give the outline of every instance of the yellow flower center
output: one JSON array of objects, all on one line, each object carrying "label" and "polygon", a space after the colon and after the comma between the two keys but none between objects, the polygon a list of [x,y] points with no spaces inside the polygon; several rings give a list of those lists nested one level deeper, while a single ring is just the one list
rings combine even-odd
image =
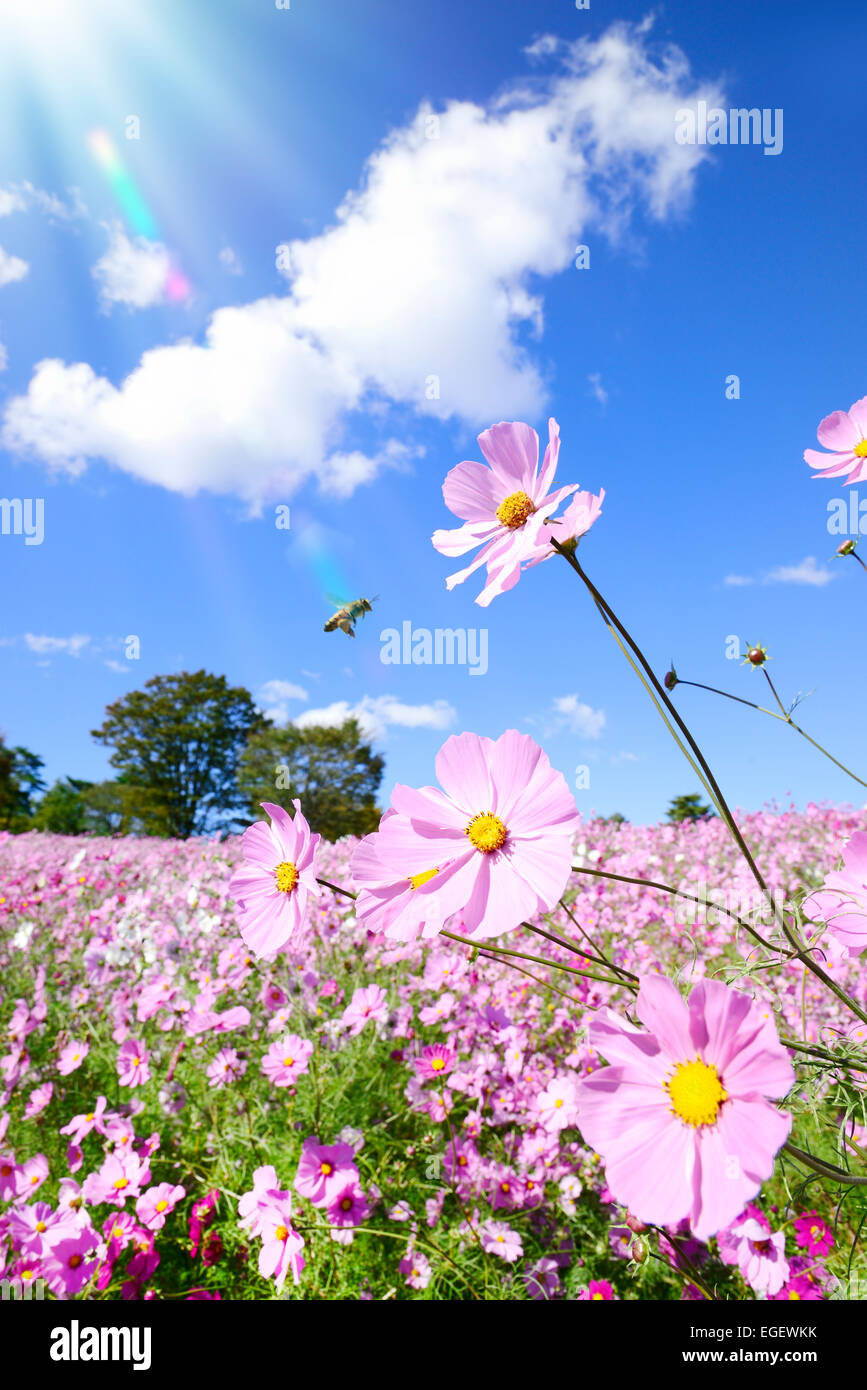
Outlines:
[{"label": "yellow flower center", "polygon": [[604,1301],[603,1295],[599,1292],[595,1292],[591,1297],[591,1301]]},{"label": "yellow flower center", "polygon": [[508,830],[500,818],[492,813],[480,813],[473,818],[465,828],[464,832],[474,847],[481,852],[490,853],[501,848],[507,838]]},{"label": "yellow flower center", "polygon": [[867,439],[861,439],[855,446],[853,452],[856,456],[862,458],[867,457]]},{"label": "yellow flower center", "polygon": [[431,1062],[431,1066],[432,1070],[437,1071],[443,1070],[445,1066],[445,1062],[443,1058],[439,1057],[435,1057]]},{"label": "yellow flower center", "polygon": [[74,1269],[79,1267],[82,1262],[82,1257],[78,1254],[73,1254],[69,1260],[70,1267]]},{"label": "yellow flower center", "polygon": [[160,1213],[166,1210],[168,1206],[168,1202],[165,1200],[161,1200],[156,1203],[155,1210]]},{"label": "yellow flower center", "polygon": [[672,1075],[665,1081],[664,1086],[669,1096],[673,1113],[690,1126],[714,1125],[717,1121],[721,1104],[728,1098],[714,1065],[703,1063],[697,1056],[695,1060],[677,1064]]},{"label": "yellow flower center", "polygon": [[115,1190],[120,1191],[130,1184],[126,1178],[120,1178],[114,1181],[113,1186]]},{"label": "yellow flower center", "polygon": [[289,1233],[287,1226],[280,1224],[275,1231],[275,1239],[282,1241],[286,1241]]},{"label": "yellow flower center", "polygon": [[518,491],[506,497],[496,510],[496,516],[503,526],[513,530],[522,527],[537,508],[530,497],[524,491]]},{"label": "yellow flower center", "polygon": [[440,872],[438,868],[433,869],[410,876],[409,880],[412,890],[415,890],[431,879]]},{"label": "yellow flower center", "polygon": [[327,1176],[331,1174],[333,1170],[333,1166],[326,1161],[322,1161],[320,1172],[321,1171],[322,1175]]},{"label": "yellow flower center", "polygon": [[347,1212],[351,1210],[353,1204],[350,1198],[346,1197],[340,1201],[340,1207],[342,1211]]},{"label": "yellow flower center", "polygon": [[89,1123],[94,1120],[94,1112],[91,1112],[85,1116],[86,1121]]},{"label": "yellow flower center", "polygon": [[42,1233],[47,1230],[47,1225],[42,1221],[38,1221],[35,1228],[37,1232]]},{"label": "yellow flower center", "polygon": [[290,895],[297,885],[299,878],[298,871],[294,863],[283,861],[277,867],[275,873],[277,890]]},{"label": "yellow flower center", "polygon": [[283,1058],[283,1066],[290,1067],[294,1065],[294,1057],[288,1056]]}]

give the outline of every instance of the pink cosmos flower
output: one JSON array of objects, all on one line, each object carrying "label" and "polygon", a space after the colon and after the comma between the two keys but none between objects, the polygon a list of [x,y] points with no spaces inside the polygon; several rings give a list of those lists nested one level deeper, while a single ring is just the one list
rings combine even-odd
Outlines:
[{"label": "pink cosmos flower", "polygon": [[297,1035],[289,1034],[272,1044],[263,1058],[261,1065],[262,1072],[278,1087],[286,1087],[294,1084],[297,1078],[307,1072],[310,1058],[314,1050],[313,1044]]},{"label": "pink cosmos flower", "polygon": [[266,1278],[273,1277],[278,1291],[282,1288],[287,1273],[291,1272],[294,1283],[298,1285],[305,1262],[301,1253],[304,1243],[303,1239],[291,1225],[292,1205],[291,1194],[287,1193],[271,1193],[260,1214],[259,1221],[259,1231],[262,1241],[258,1264],[260,1274]]},{"label": "pink cosmos flower", "polygon": [[84,1137],[95,1128],[99,1134],[103,1132],[102,1115],[106,1108],[106,1100],[105,1096],[99,1096],[93,1110],[86,1113],[77,1115],[65,1126],[60,1129],[60,1133],[71,1137],[75,1145],[79,1145]]},{"label": "pink cosmos flower", "polygon": [[341,1244],[350,1244],[354,1238],[352,1228],[359,1225],[368,1216],[371,1209],[364,1192],[357,1181],[354,1179],[340,1188],[336,1188],[329,1198],[326,1208],[327,1218],[330,1226],[343,1229],[333,1229],[331,1233],[332,1239]]},{"label": "pink cosmos flower", "polygon": [[496,936],[517,927],[525,918],[550,909],[560,897],[571,874],[571,838],[579,823],[575,802],[561,773],[553,770],[544,752],[529,736],[510,730],[495,741],[469,732],[447,739],[436,758],[436,772],[442,787],[411,788],[398,785],[378,831],[362,840],[352,859],[352,877],[361,891],[356,906],[358,918],[370,929],[403,939],[435,935],[450,917],[460,913],[462,934],[481,939]]},{"label": "pink cosmos flower", "polygon": [[538,1096],[536,1102],[540,1118],[547,1132],[556,1133],[576,1123],[577,1114],[576,1103],[576,1084],[567,1078],[555,1078]]},{"label": "pink cosmos flower", "polygon": [[409,1287],[419,1290],[426,1289],[432,1277],[432,1271],[430,1263],[424,1254],[413,1249],[409,1249],[399,1263],[399,1270],[405,1277],[405,1282]]},{"label": "pink cosmos flower", "polygon": [[25,1118],[32,1118],[41,1113],[50,1102],[53,1092],[53,1083],[47,1082],[37,1087],[30,1093],[25,1110]]},{"label": "pink cosmos flower", "polygon": [[789,1277],[789,1266],[785,1256],[785,1234],[781,1231],[771,1234],[767,1221],[747,1214],[745,1218],[734,1222],[727,1230],[731,1254],[725,1263],[733,1262],[737,1264],[744,1279],[754,1290],[772,1296],[778,1293]]},{"label": "pink cosmos flower", "polygon": [[606,490],[602,489],[598,495],[585,491],[577,492],[561,516],[550,520],[539,532],[534,555],[525,563],[525,568],[529,568],[551,558],[557,553],[551,544],[552,539],[564,546],[580,540],[590,529],[601,513]]},{"label": "pink cosmos flower", "polygon": [[0,1153],[0,1200],[9,1202],[16,1194],[19,1175],[19,1169],[14,1160],[14,1155],[7,1153]]},{"label": "pink cosmos flower", "polygon": [[607,1280],[591,1280],[586,1289],[581,1291],[577,1296],[577,1301],[615,1301],[615,1294],[612,1285]]},{"label": "pink cosmos flower", "polygon": [[815,1209],[804,1213],[793,1222],[798,1246],[807,1249],[809,1256],[823,1257],[829,1253],[835,1243],[831,1228],[815,1211]]},{"label": "pink cosmos flower", "polygon": [[475,602],[485,607],[498,595],[514,587],[520,577],[522,566],[534,554],[542,528],[564,498],[577,491],[577,484],[550,491],[556,470],[560,444],[558,422],[549,419],[549,441],[540,471],[538,463],[539,441],[535,430],[521,422],[500,423],[483,432],[477,439],[489,467],[474,461],[463,461],[450,471],[442,487],[446,506],[465,523],[455,530],[437,530],[431,538],[436,549],[448,556],[460,556],[481,545],[482,549],[470,565],[446,580],[449,591],[485,564],[487,568],[487,583]]},{"label": "pink cosmos flower", "polygon": [[523,1255],[523,1247],[520,1235],[506,1223],[495,1220],[488,1220],[481,1226],[480,1237],[482,1248],[488,1253],[494,1254],[510,1264],[516,1261]]},{"label": "pink cosmos flower", "polygon": [[362,1031],[368,1021],[383,1022],[388,1018],[387,994],[380,986],[372,985],[355,990],[351,1002],[342,1013],[342,1022],[349,1031],[350,1036],[356,1036]]},{"label": "pink cosmos flower", "polygon": [[239,1058],[237,1050],[233,1048],[224,1048],[219,1051],[207,1068],[206,1072],[211,1087],[218,1088],[237,1080],[244,1074],[247,1064]]},{"label": "pink cosmos flower", "polygon": [[65,1299],[79,1294],[97,1268],[97,1259],[88,1257],[95,1249],[97,1242],[96,1234],[89,1226],[78,1232],[67,1232],[52,1244],[42,1263],[43,1274],[50,1289],[59,1298]]},{"label": "pink cosmos flower", "polygon": [[242,1195],[239,1201],[238,1210],[241,1226],[249,1231],[252,1236],[260,1235],[260,1223],[263,1208],[267,1203],[271,1196],[281,1197],[276,1171],[273,1165],[263,1165],[255,1170],[253,1176],[253,1189]]},{"label": "pink cosmos flower", "polygon": [[37,1191],[47,1179],[49,1175],[49,1166],[47,1158],[42,1154],[37,1154],[19,1166],[17,1175],[16,1194],[22,1197],[28,1197]]},{"label": "pink cosmos flower", "polygon": [[843,959],[859,955],[867,946],[867,833],[857,830],[842,849],[843,867],[826,875],[822,888],[810,895],[803,904],[803,913],[809,918],[826,922],[828,935],[840,950]]},{"label": "pink cosmos flower", "polygon": [[784,1097],[794,1082],[793,1068],[778,1038],[770,1011],[714,979],[701,982],[693,991],[687,1006],[672,983],[659,976],[644,976],[635,1009],[648,1031],[632,1028],[609,1010],[591,1023],[589,1041],[611,1064],[578,1084],[578,1122],[585,1139],[605,1160],[607,1183],[615,1199],[642,1221],[668,1227],[687,1217],[695,1235],[702,1241],[730,1223],[773,1171],[774,1157],[789,1133],[792,1118],[767,1102]]},{"label": "pink cosmos flower", "polygon": [[805,450],[804,459],[809,465],[817,470],[813,477],[836,477],[848,474],[844,481],[848,484],[860,482],[867,478],[867,396],[851,405],[849,412],[835,411],[821,421],[817,432],[819,443],[831,453],[822,453],[811,449]]},{"label": "pink cosmos flower", "polygon": [[336,1191],[340,1190],[357,1177],[354,1151],[349,1144],[339,1142],[332,1145],[320,1145],[316,1139],[311,1137],[304,1142],[294,1181],[295,1191],[316,1206],[325,1205]]},{"label": "pink cosmos flower", "polygon": [[119,1080],[119,1085],[133,1088],[146,1083],[152,1077],[148,1066],[149,1054],[143,1043],[129,1038],[119,1049],[116,1061]]},{"label": "pink cosmos flower", "polygon": [[455,1067],[457,1060],[457,1055],[453,1050],[442,1044],[438,1043],[424,1047],[420,1055],[412,1061],[418,1077],[421,1081],[441,1079],[448,1075]]},{"label": "pink cosmos flower", "polygon": [[108,1202],[122,1208],[127,1198],[137,1198],[150,1182],[151,1175],[146,1161],[142,1162],[134,1152],[125,1151],[107,1155],[99,1171],[88,1175],[82,1187],[82,1193],[86,1200],[93,1204]]},{"label": "pink cosmos flower", "polygon": [[186,1195],[184,1186],[164,1182],[150,1187],[136,1200],[136,1213],[143,1226],[152,1231],[160,1230],[164,1225],[167,1217],[178,1203]]},{"label": "pink cosmos flower", "polygon": [[259,821],[249,827],[242,836],[242,847],[246,863],[235,870],[229,885],[229,895],[236,900],[243,940],[257,956],[273,957],[299,929],[304,919],[309,895],[319,893],[314,862],[321,836],[312,834],[300,807],[300,801],[294,800],[295,816],[291,818],[286,810],[273,803],[260,803],[272,822]]},{"label": "pink cosmos flower", "polygon": [[797,1301],[822,1300],[824,1296],[821,1286],[814,1282],[809,1277],[802,1275],[796,1275],[787,1282],[782,1289],[769,1297],[777,1301],[795,1300]]},{"label": "pink cosmos flower", "polygon": [[89,1044],[85,1042],[71,1041],[62,1049],[58,1061],[57,1069],[60,1075],[67,1075],[79,1068],[89,1053]]}]

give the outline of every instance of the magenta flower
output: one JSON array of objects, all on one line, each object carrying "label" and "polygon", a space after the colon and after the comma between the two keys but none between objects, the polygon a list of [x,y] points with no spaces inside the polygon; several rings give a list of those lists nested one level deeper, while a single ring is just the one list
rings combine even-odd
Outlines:
[{"label": "magenta flower", "polygon": [[793,1222],[799,1248],[806,1248],[810,1256],[823,1257],[829,1253],[835,1243],[831,1228],[815,1211],[815,1209],[804,1213]]},{"label": "magenta flower", "polygon": [[576,1103],[577,1099],[575,1083],[571,1079],[555,1078],[538,1096],[536,1102],[540,1118],[547,1132],[556,1133],[576,1123],[577,1115]]},{"label": "magenta flower", "polygon": [[607,1280],[591,1280],[586,1289],[581,1291],[577,1296],[577,1301],[615,1301],[615,1295],[612,1285]]},{"label": "magenta flower", "polygon": [[694,989],[687,1006],[671,982],[659,976],[644,976],[635,1009],[648,1032],[630,1027],[609,1010],[591,1023],[589,1041],[611,1064],[578,1084],[578,1122],[585,1139],[604,1159],[608,1185],[615,1199],[641,1221],[667,1226],[688,1218],[694,1234],[703,1241],[730,1223],[773,1171],[774,1157],[789,1133],[792,1118],[768,1103],[784,1096],[795,1082],[793,1068],[778,1038],[770,1011],[714,979],[703,982]]},{"label": "magenta flower", "polygon": [[326,1212],[329,1224],[334,1227],[345,1228],[332,1231],[332,1238],[339,1243],[348,1244],[353,1238],[351,1228],[360,1225],[370,1212],[370,1206],[362,1189],[357,1180],[353,1179],[342,1187],[334,1190],[327,1203]]},{"label": "magenta flower", "polygon": [[518,926],[525,918],[550,909],[561,896],[571,873],[571,838],[579,822],[574,800],[561,773],[553,770],[543,750],[528,736],[509,730],[496,741],[470,733],[448,738],[436,758],[436,773],[442,786],[415,790],[398,784],[392,795],[392,809],[383,817],[378,832],[362,841],[352,860],[352,878],[362,890],[356,905],[358,916],[370,929],[405,938],[436,933],[453,914],[460,914],[462,933],[479,939],[497,936]]},{"label": "magenta flower", "polygon": [[844,958],[857,956],[867,948],[867,833],[857,830],[842,849],[843,867],[826,875],[822,888],[810,895],[803,904],[804,915],[810,918],[827,923],[827,934],[840,950]]},{"label": "magenta flower", "polygon": [[93,1252],[97,1242],[96,1234],[89,1226],[78,1232],[66,1232],[57,1240],[52,1243],[42,1262],[43,1273],[50,1289],[59,1298],[67,1298],[79,1294],[97,1268],[97,1259],[87,1257]]},{"label": "magenta flower", "polygon": [[178,1203],[186,1195],[184,1186],[164,1182],[150,1187],[136,1200],[136,1213],[143,1226],[152,1231],[160,1230],[164,1225],[167,1217]]},{"label": "magenta flower", "polygon": [[35,1088],[30,1094],[25,1109],[25,1118],[32,1118],[41,1113],[49,1104],[53,1094],[53,1083],[47,1082]]},{"label": "magenta flower", "polygon": [[550,520],[539,533],[533,558],[526,562],[525,568],[529,568],[550,558],[557,553],[551,544],[552,539],[565,546],[578,541],[587,533],[601,513],[606,490],[602,489],[598,495],[585,491],[577,492],[561,516]]},{"label": "magenta flower", "polygon": [[550,1300],[556,1295],[560,1286],[560,1279],[557,1261],[550,1257],[542,1256],[522,1275],[529,1297],[534,1300]]},{"label": "magenta flower", "polygon": [[509,1263],[517,1261],[523,1254],[523,1247],[520,1235],[506,1223],[495,1220],[488,1220],[481,1226],[480,1237],[483,1250],[495,1255]]},{"label": "magenta flower", "polygon": [[85,1042],[71,1041],[62,1049],[58,1061],[57,1069],[60,1075],[67,1075],[79,1068],[89,1053],[89,1044]]},{"label": "magenta flower", "polygon": [[354,1151],[349,1144],[339,1142],[332,1145],[320,1145],[316,1139],[311,1137],[304,1142],[294,1182],[296,1192],[316,1206],[325,1205],[336,1191],[340,1190],[357,1177]]},{"label": "magenta flower", "polygon": [[523,566],[535,553],[543,527],[564,498],[578,490],[575,484],[550,492],[557,466],[560,442],[557,421],[549,419],[549,441],[540,471],[538,464],[539,440],[535,430],[520,422],[500,423],[483,432],[477,439],[489,467],[474,461],[463,461],[450,471],[442,487],[446,506],[465,523],[455,530],[437,530],[431,538],[436,549],[448,556],[460,556],[481,545],[482,549],[470,565],[446,580],[449,591],[485,564],[487,568],[487,583],[475,602],[486,607],[493,598],[515,586]]},{"label": "magenta flower", "polygon": [[399,1270],[405,1277],[405,1282],[409,1287],[419,1290],[426,1289],[432,1277],[432,1271],[430,1263],[425,1255],[414,1249],[408,1249],[406,1254],[399,1263]]},{"label": "magenta flower", "polygon": [[778,1293],[789,1277],[789,1266],[785,1254],[785,1234],[781,1231],[771,1234],[766,1221],[747,1216],[744,1220],[734,1223],[728,1230],[730,1249],[733,1243],[734,1260],[746,1282],[755,1290],[772,1296]]},{"label": "magenta flower", "polygon": [[261,1070],[272,1082],[275,1086],[282,1087],[293,1085],[296,1079],[308,1071],[309,1060],[314,1050],[313,1044],[297,1035],[289,1034],[272,1044],[262,1060]]},{"label": "magenta flower", "polygon": [[106,1100],[105,1096],[99,1096],[93,1111],[77,1115],[65,1126],[60,1129],[60,1133],[71,1137],[74,1144],[79,1145],[84,1137],[95,1128],[99,1134],[103,1132],[102,1116],[106,1106]]},{"label": "magenta flower", "polygon": [[116,1062],[119,1081],[119,1085],[133,1088],[145,1083],[152,1077],[148,1066],[149,1054],[143,1043],[133,1039],[128,1039],[119,1049]]},{"label": "magenta flower", "polygon": [[769,1296],[776,1301],[793,1300],[799,1301],[822,1300],[824,1295],[820,1286],[804,1275],[794,1275],[780,1291]]},{"label": "magenta flower", "polygon": [[237,1080],[245,1073],[247,1063],[239,1058],[237,1050],[233,1048],[223,1048],[216,1055],[205,1071],[211,1087],[218,1088]]},{"label": "magenta flower", "polygon": [[817,433],[819,443],[831,453],[823,453],[810,449],[805,450],[804,459],[809,465],[817,470],[813,477],[836,477],[848,474],[844,481],[848,484],[860,482],[867,479],[867,396],[851,405],[849,412],[835,411],[821,421]]},{"label": "magenta flower", "polygon": [[82,1194],[90,1204],[109,1202],[119,1207],[123,1207],[127,1198],[137,1198],[150,1182],[151,1174],[146,1161],[142,1161],[133,1151],[108,1154],[99,1171],[88,1175],[82,1187]]},{"label": "magenta flower", "polygon": [[304,1243],[302,1238],[291,1225],[292,1205],[291,1193],[270,1193],[259,1215],[259,1231],[262,1241],[258,1264],[260,1274],[267,1278],[273,1277],[278,1292],[282,1287],[287,1274],[291,1272],[294,1283],[298,1285],[305,1262],[301,1253]]},{"label": "magenta flower", "polygon": [[457,1060],[457,1055],[453,1050],[442,1044],[436,1043],[424,1047],[420,1055],[412,1061],[418,1078],[422,1081],[441,1079],[448,1075],[455,1067]]},{"label": "magenta flower", "polygon": [[372,985],[355,990],[351,1002],[342,1013],[342,1022],[349,1031],[350,1036],[355,1036],[361,1032],[368,1021],[383,1022],[388,1018],[387,994],[380,986]]},{"label": "magenta flower", "polygon": [[235,870],[229,885],[229,893],[237,902],[242,940],[258,956],[273,957],[300,928],[306,912],[308,896],[319,894],[314,861],[321,836],[312,834],[298,802],[294,800],[295,814],[293,819],[280,805],[261,803],[272,822],[259,821],[249,827],[242,836],[242,847],[246,863]]}]

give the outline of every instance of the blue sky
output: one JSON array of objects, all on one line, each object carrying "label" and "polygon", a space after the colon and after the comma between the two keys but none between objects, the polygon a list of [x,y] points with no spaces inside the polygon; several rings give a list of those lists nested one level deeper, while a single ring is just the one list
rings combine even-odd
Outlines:
[{"label": "blue sky", "polygon": [[[724,655],[729,635],[766,643],[783,697],[814,691],[799,712],[805,728],[861,773],[867,764],[862,714],[864,575],[852,560],[835,561],[826,505],[848,489],[811,476],[801,457],[822,417],[867,393],[864,339],[863,8],[853,3],[703,6],[493,0],[398,6],[386,0],[293,0],[285,11],[264,0],[155,0],[140,6],[10,0],[0,24],[0,398],[0,497],[45,500],[43,543],[0,534],[0,729],[45,757],[47,775],[107,776],[107,752],[89,738],[107,703],[157,673],[205,667],[249,688],[265,707],[308,720],[360,709],[387,759],[386,785],[433,781],[433,755],[448,732],[531,731],[570,780],[586,764],[591,786],[575,791],[581,809],[654,821],[674,794],[698,789],[573,575],[555,558],[485,610],[473,603],[480,581],[445,592],[454,563],[433,551],[431,531],[452,524],[439,488],[457,461],[480,456],[474,436],[494,420],[528,419],[545,439],[549,414],[562,429],[559,481],[607,491],[604,514],[580,550],[585,567],[657,666],[757,699],[765,680]],[[863,790],[779,724],[691,689],[677,698],[735,805],[830,799],[864,804]],[[783,109],[783,148],[677,145],[674,113],[703,99],[713,106]],[[380,633],[410,621],[414,628],[487,629],[488,669],[382,664]],[[321,632],[333,591],[380,596],[354,641]],[[290,506],[290,530],[275,526],[276,505]],[[573,266],[580,244],[590,246],[590,269]],[[740,399],[725,398],[729,375],[740,378]],[[124,655],[128,635],[140,638],[140,658]]]}]

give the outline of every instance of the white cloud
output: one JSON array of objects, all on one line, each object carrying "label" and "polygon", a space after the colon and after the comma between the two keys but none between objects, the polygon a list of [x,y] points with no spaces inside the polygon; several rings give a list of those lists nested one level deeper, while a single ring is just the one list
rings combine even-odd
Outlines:
[{"label": "white cloud", "polygon": [[285,724],[289,719],[289,701],[296,700],[306,701],[309,695],[305,689],[291,682],[275,678],[265,683],[256,694],[257,703],[267,718],[278,724]]},{"label": "white cloud", "polygon": [[4,343],[0,340],[0,372],[6,370],[8,363],[8,352]]},{"label": "white cloud", "polygon": [[606,725],[606,717],[603,710],[594,710],[588,704],[581,702],[576,693],[554,698],[553,706],[559,722],[567,727],[569,731],[587,739],[598,739]]},{"label": "white cloud", "polygon": [[83,648],[90,644],[91,638],[87,635],[77,634],[66,638],[26,633],[23,638],[29,650],[41,655],[64,653],[71,656],[78,657]]},{"label": "white cloud", "polygon": [[797,565],[780,567],[766,576],[764,583],[778,583],[807,585],[821,587],[832,581],[836,577],[833,572],[819,567],[814,556],[809,556]]},{"label": "white cloud", "polygon": [[26,181],[0,188],[0,217],[10,216],[14,213],[36,210],[47,216],[67,220],[87,214],[77,189],[71,190],[71,201],[67,203],[57,196],[34,187],[31,183]]},{"label": "white cloud", "polygon": [[227,272],[233,275],[239,275],[243,274],[243,266],[236,252],[231,247],[227,246],[220,250],[218,259],[220,263]]},{"label": "white cloud", "polygon": [[724,579],[724,584],[729,587],[743,587],[748,586],[754,583],[753,577],[734,574],[730,574]]},{"label": "white cloud", "polygon": [[[588,228],[619,236],[638,207],[660,219],[683,207],[708,147],[676,143],[674,112],[703,98],[718,105],[722,93],[691,78],[685,57],[674,48],[652,56],[642,27],[618,25],[598,38],[560,47],[556,72],[508,90],[486,104],[454,100],[438,113],[423,105],[411,123],[393,132],[368,160],[360,187],[346,195],[332,226],[316,237],[288,243],[287,293],[213,313],[202,345],[187,341],[151,349],[119,387],[96,375],[88,363],[38,362],[26,394],[8,403],[3,436],[7,448],[75,472],[97,456],[135,475],[188,495],[202,488],[239,494],[255,504],[267,496],[285,496],[314,474],[342,496],[374,475],[382,463],[340,448],[350,413],[367,405],[377,415],[408,404],[421,414],[484,425],[498,418],[536,418],[546,402],[544,374],[526,342],[545,327],[539,281],[568,270],[577,242]],[[150,261],[141,270],[147,287],[141,291],[125,251],[106,284],[127,286],[122,302],[154,302]]]},{"label": "white cloud", "polygon": [[165,246],[142,237],[130,240],[118,224],[109,229],[110,242],[107,251],[93,267],[92,273],[99,285],[101,301],[106,308],[117,302],[133,308],[146,308],[164,301],[166,284],[171,270],[170,256]]},{"label": "white cloud", "polygon": [[604,407],[607,403],[608,399],[608,392],[602,385],[600,372],[596,372],[588,375],[588,380],[591,386],[592,393],[600,405]]},{"label": "white cloud", "polygon": [[22,259],[7,252],[0,246],[0,287],[23,279],[29,271],[29,264]]},{"label": "white cloud", "polygon": [[300,728],[338,725],[350,718],[356,718],[366,738],[380,740],[386,737],[387,728],[391,726],[440,730],[450,727],[456,717],[456,711],[445,699],[418,705],[405,704],[392,696],[384,695],[375,697],[366,696],[353,705],[345,701],[337,701],[326,707],[306,711],[293,722]]},{"label": "white cloud", "polygon": [[109,658],[105,660],[104,664],[110,669],[116,673],[126,673],[132,669],[123,663],[114,659]]}]

